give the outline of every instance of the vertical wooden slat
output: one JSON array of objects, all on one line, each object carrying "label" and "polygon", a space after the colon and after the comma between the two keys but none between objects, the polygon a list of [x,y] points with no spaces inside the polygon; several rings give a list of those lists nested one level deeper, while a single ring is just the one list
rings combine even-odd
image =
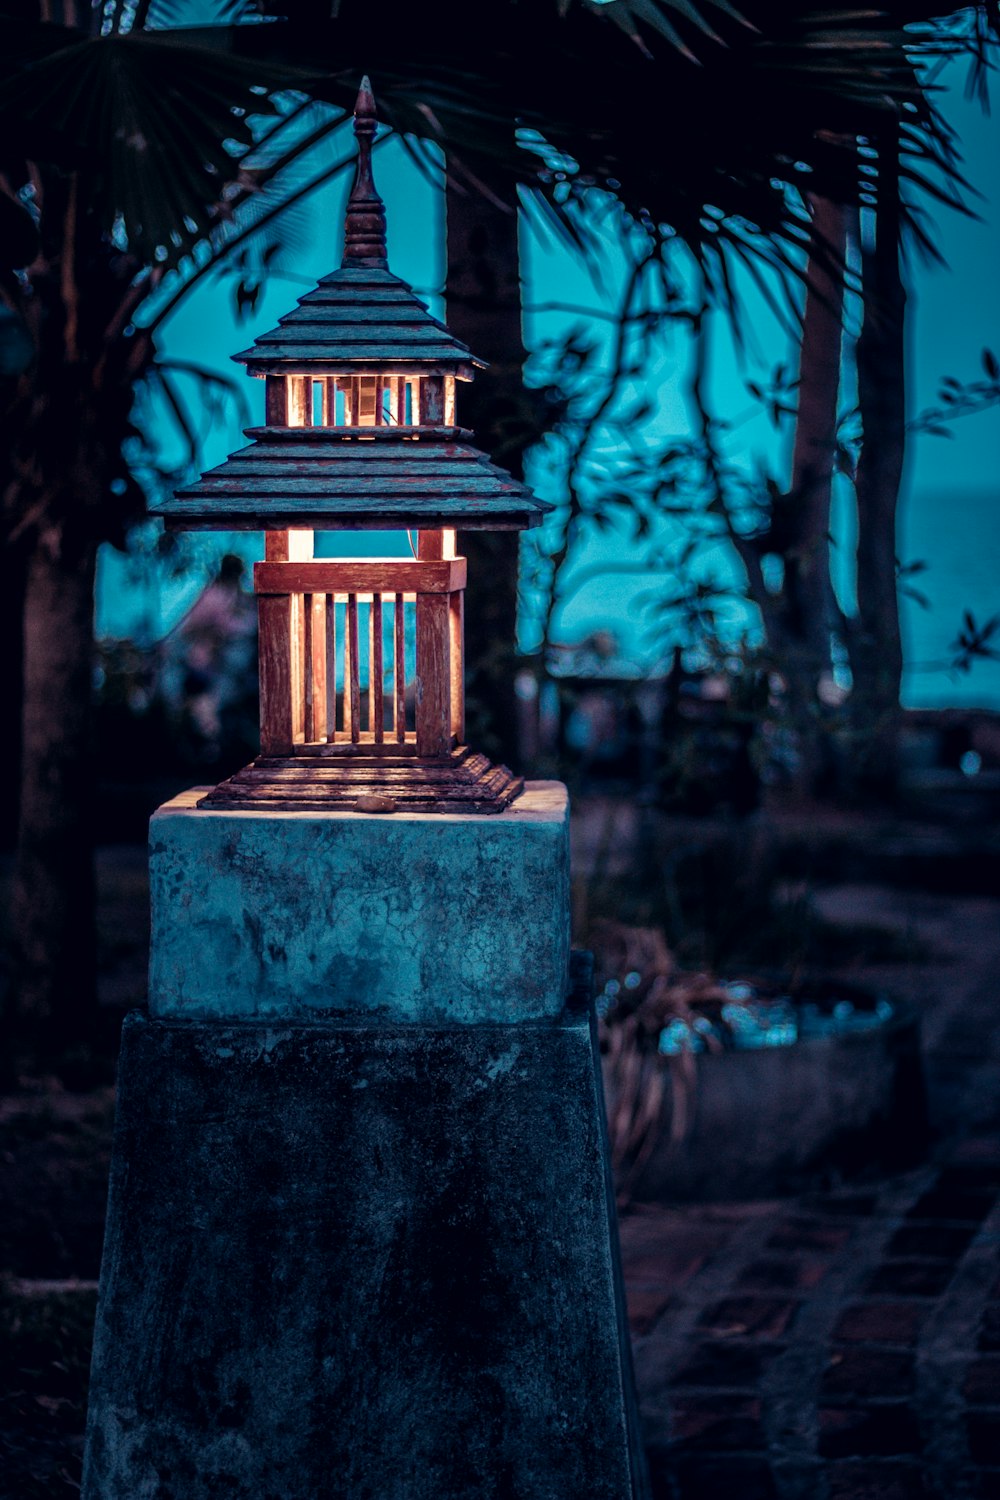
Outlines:
[{"label": "vertical wooden slat", "polygon": [[377,377],[363,376],[359,378],[359,414],[356,420],[358,425],[371,426],[377,423],[377,395],[379,384]]},{"label": "vertical wooden slat", "polygon": [[303,376],[291,376],[287,378],[288,396],[288,408],[287,415],[288,425],[296,427],[311,426],[311,383]]},{"label": "vertical wooden slat", "polygon": [[421,420],[420,379],[407,379],[406,384],[410,410],[409,417],[409,425],[420,426]]},{"label": "vertical wooden slat", "polygon": [[336,394],[337,384],[336,377],[326,377],[323,386],[323,422],[325,426],[336,426]]},{"label": "vertical wooden slat", "polygon": [[259,646],[260,735],[262,753],[266,755],[290,754],[294,740],[293,693],[291,646],[292,600],[291,596],[258,596]]},{"label": "vertical wooden slat", "polygon": [[303,656],[304,669],[303,680],[304,713],[303,718],[304,740],[311,743],[317,738],[315,719],[314,681],[312,667],[314,640],[312,601],[314,596],[307,594],[302,597]]},{"label": "vertical wooden slat", "polygon": [[268,562],[307,561],[313,559],[314,531],[296,528],[289,530],[266,531],[265,536],[265,557]]},{"label": "vertical wooden slat", "polygon": [[382,594],[373,593],[370,609],[369,630],[369,728],[373,733],[376,744],[384,742],[384,700],[383,625]]},{"label": "vertical wooden slat", "polygon": [[[266,754],[288,754],[293,743],[302,740],[307,731],[307,696],[308,648],[304,596],[300,594],[258,596],[261,751]],[[265,557],[270,563],[309,560],[313,553],[313,531],[296,529],[265,532]]]},{"label": "vertical wooden slat", "polygon": [[393,411],[395,423],[401,426],[406,425],[406,386],[405,377],[397,376],[392,379],[393,397]]},{"label": "vertical wooden slat", "polygon": [[292,726],[293,742],[301,742],[305,736],[306,678],[307,668],[305,652],[305,596],[293,593],[290,597],[290,650]]},{"label": "vertical wooden slat", "polygon": [[343,727],[343,735],[345,739],[352,739],[352,710],[350,684],[352,665],[350,618],[345,602],[343,649],[342,719]]},{"label": "vertical wooden slat", "polygon": [[406,737],[405,693],[406,660],[405,653],[405,618],[403,593],[396,593],[394,603],[394,727],[396,742],[403,743]]},{"label": "vertical wooden slat", "polygon": [[[450,701],[451,694],[450,631],[449,604],[447,595],[423,595],[418,592],[416,607],[416,727],[418,755],[447,754],[450,749],[452,729]],[[418,534],[418,560],[443,559],[445,535],[442,530],[426,530]],[[427,381],[421,380],[421,400],[423,404],[423,389]]]},{"label": "vertical wooden slat", "polygon": [[303,595],[305,716],[304,735],[307,742],[325,741],[327,737],[327,657],[325,595],[321,594]]},{"label": "vertical wooden slat", "polygon": [[336,681],[337,649],[336,638],[336,604],[335,595],[327,594],[323,597],[325,601],[326,686],[327,706],[327,740],[333,743],[336,739],[337,700]]},{"label": "vertical wooden slat", "polygon": [[451,729],[458,743],[463,743],[465,736],[464,669],[464,590],[459,590],[449,595],[450,651],[450,695]]},{"label": "vertical wooden slat", "polygon": [[345,733],[349,732],[351,741],[359,743],[361,728],[359,649],[357,595],[349,592],[347,600],[347,613],[345,637],[345,669],[344,702]]},{"label": "vertical wooden slat", "polygon": [[384,402],[385,379],[377,376],[374,381],[374,410],[373,417],[375,425],[384,425],[385,421]]},{"label": "vertical wooden slat", "polygon": [[450,375],[444,377],[444,389],[443,422],[445,426],[456,426],[455,376]]},{"label": "vertical wooden slat", "polygon": [[450,687],[451,683],[449,601],[445,594],[422,594],[418,592],[416,603],[416,747],[418,756],[448,755],[451,747]]},{"label": "vertical wooden slat", "polygon": [[278,426],[287,425],[286,378],[279,375],[267,375],[265,379],[265,420],[267,425]]}]

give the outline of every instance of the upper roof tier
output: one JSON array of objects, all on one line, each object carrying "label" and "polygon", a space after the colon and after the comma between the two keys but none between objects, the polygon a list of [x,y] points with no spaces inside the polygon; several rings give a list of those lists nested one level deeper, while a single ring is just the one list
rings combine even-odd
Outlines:
[{"label": "upper roof tier", "polygon": [[471,379],[474,367],[484,367],[441,321],[433,317],[407,284],[384,267],[347,265],[323,278],[274,329],[256,339],[252,347],[234,357],[256,374],[279,373],[335,374],[378,369],[429,373],[440,372]]},{"label": "upper roof tier", "polygon": [[388,271],[385,209],[374,183],[371,157],[377,122],[374,98],[366,76],[357,97],[353,126],[359,144],[356,171],[346,210],[342,267],[321,280],[273,330],[257,338],[252,348],[234,356],[255,374],[284,373],[344,374],[374,369],[451,374],[471,380],[474,366],[483,366],[415,296],[408,284]]}]

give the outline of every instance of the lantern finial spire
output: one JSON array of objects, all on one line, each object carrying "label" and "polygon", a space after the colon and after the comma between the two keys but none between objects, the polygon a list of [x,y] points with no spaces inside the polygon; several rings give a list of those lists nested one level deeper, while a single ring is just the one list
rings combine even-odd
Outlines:
[{"label": "lantern finial spire", "polygon": [[384,204],[375,187],[372,174],[371,154],[377,123],[375,103],[369,79],[364,76],[355,104],[354,129],[358,142],[357,168],[346,211],[343,266],[387,268],[386,227]]}]

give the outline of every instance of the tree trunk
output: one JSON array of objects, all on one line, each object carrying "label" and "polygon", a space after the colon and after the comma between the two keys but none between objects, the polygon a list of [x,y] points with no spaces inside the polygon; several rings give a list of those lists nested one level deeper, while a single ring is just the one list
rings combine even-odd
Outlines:
[{"label": "tree trunk", "polygon": [[24,627],[23,765],[14,912],[16,939],[14,1015],[7,1018],[20,1036],[35,1040],[55,1038],[60,1046],[83,1040],[91,1031],[96,1009],[96,961],[94,928],[92,725],[93,612],[96,544],[84,519],[44,529],[29,561],[26,577]]},{"label": "tree trunk", "polygon": [[16,710],[22,703],[24,597],[27,553],[24,547],[9,543],[0,547],[0,637],[5,645],[0,661],[0,700],[11,706],[5,717],[5,732],[0,743],[0,847],[10,851],[15,846],[18,828],[21,768],[21,716]]},{"label": "tree trunk", "polygon": [[786,551],[784,581],[789,627],[801,643],[815,677],[830,669],[834,603],[830,571],[830,520],[833,476],[835,467],[842,360],[844,273],[836,258],[847,256],[848,208],[825,199],[813,198],[814,230],[823,247],[810,257],[800,354],[798,401],[791,479],[794,534]]},{"label": "tree trunk", "polygon": [[[538,437],[538,427],[521,375],[526,355],[522,335],[517,199],[515,182],[491,180],[487,185],[492,199],[472,186],[458,183],[449,175],[447,191],[447,319],[450,329],[490,366],[473,383],[459,385],[458,421],[475,431],[477,444],[518,477],[522,476],[524,451]],[[475,531],[462,533],[460,549],[469,559],[469,583],[466,616],[466,685],[470,744],[495,758],[517,766],[515,675],[519,548],[517,533]]]},{"label": "tree trunk", "polygon": [[905,291],[900,268],[900,209],[897,138],[883,139],[880,155],[874,244],[862,246],[862,287],[865,315],[857,347],[858,388],[863,437],[856,478],[858,523],[857,578],[858,615],[849,639],[853,686],[851,698],[855,785],[864,795],[892,796],[896,788],[902,664],[896,569],[896,518],[904,461],[906,416]]},{"label": "tree trunk", "polygon": [[837,785],[830,734],[819,692],[820,679],[832,669],[831,643],[836,607],[830,572],[830,522],[833,476],[835,468],[842,361],[844,280],[849,210],[825,198],[812,198],[813,226],[818,247],[812,251],[808,267],[800,353],[798,398],[791,481],[785,512],[776,528],[784,569],[780,600],[775,614],[781,670],[786,679],[790,716],[798,744],[799,762],[795,790],[807,797],[828,795]]}]

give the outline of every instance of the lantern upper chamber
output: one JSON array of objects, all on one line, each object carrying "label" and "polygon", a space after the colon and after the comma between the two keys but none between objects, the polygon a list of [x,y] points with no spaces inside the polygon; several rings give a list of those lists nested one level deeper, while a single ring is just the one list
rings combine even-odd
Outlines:
[{"label": "lantern upper chamber", "polygon": [[[374,132],[374,107],[364,84],[355,118],[360,158],[346,218],[344,263],[237,359],[266,381],[266,426],[247,430],[251,443],[158,508],[170,527],[265,530],[266,558],[253,570],[259,617],[261,756],[215,789],[199,805],[217,807],[499,812],[513,800],[524,783],[464,744],[463,618],[467,563],[455,551],[455,528],[516,530],[535,525],[549,507],[474,447],[455,419],[455,381],[471,379],[478,361],[385,265],[382,205],[374,191],[368,149]],[[314,533],[319,530],[397,530],[408,530],[413,557],[314,558]]]}]

